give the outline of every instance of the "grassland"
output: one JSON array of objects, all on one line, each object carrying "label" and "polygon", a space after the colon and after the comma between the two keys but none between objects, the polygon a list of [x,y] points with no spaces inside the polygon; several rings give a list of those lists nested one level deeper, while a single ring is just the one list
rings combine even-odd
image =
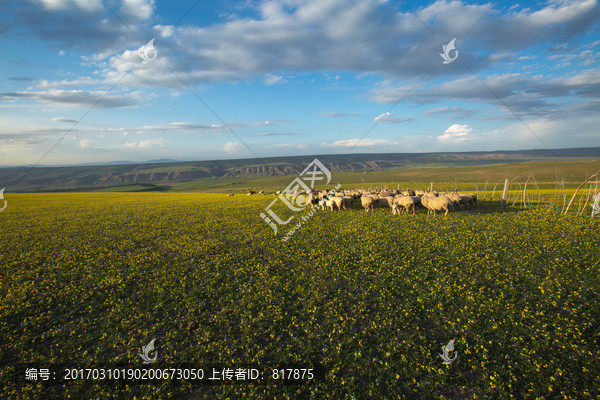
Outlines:
[{"label": "grassland", "polygon": [[[531,176],[536,182],[553,186],[558,182],[564,181],[568,184],[580,183],[593,173],[600,170],[600,160],[555,161],[530,161],[489,165],[445,165],[425,164],[402,169],[393,169],[377,171],[345,172],[335,174],[335,181],[349,187],[386,187],[390,188],[403,187],[416,187],[429,188],[431,181],[438,188],[454,188],[457,182],[460,188],[475,190],[476,185],[482,190],[487,179],[489,189],[499,182],[501,186],[506,178],[522,184]],[[177,182],[170,184],[169,190],[177,192],[202,192],[223,193],[228,192],[243,193],[250,189],[255,190],[275,191],[286,187],[290,182],[290,176],[250,176],[242,178],[212,179],[205,179],[186,182]]]},{"label": "grassland", "polygon": [[[396,216],[381,208],[370,215],[361,210],[316,213],[287,241],[282,241],[258,216],[274,197],[168,193],[67,193],[59,194],[4,194],[9,206],[0,215],[0,296],[0,344],[2,397],[14,399],[57,398],[315,399],[409,399],[413,398],[482,399],[590,399],[600,397],[599,220],[544,211],[541,207],[498,209],[496,201],[444,217],[421,214]],[[60,362],[141,364],[138,352],[155,337],[160,366],[220,363],[228,366],[301,364],[321,366],[322,375],[310,383],[287,385],[265,378],[261,382],[200,386],[162,382],[141,385],[77,383],[49,387],[15,378],[11,372],[23,362],[42,366]],[[442,366],[441,347],[455,337],[457,361]],[[551,201],[552,190],[546,188],[541,201]],[[197,328],[186,328],[191,321]]]}]

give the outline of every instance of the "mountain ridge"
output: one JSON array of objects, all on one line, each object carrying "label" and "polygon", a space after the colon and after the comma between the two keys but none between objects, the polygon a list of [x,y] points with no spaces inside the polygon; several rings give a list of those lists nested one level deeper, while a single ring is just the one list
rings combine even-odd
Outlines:
[{"label": "mountain ridge", "polygon": [[191,161],[152,163],[133,163],[47,167],[14,167],[0,169],[0,187],[6,187],[13,191],[40,191],[85,188],[98,188],[132,184],[165,184],[205,179],[212,179],[268,176],[297,175],[317,157],[332,173],[377,171],[392,169],[404,169],[422,166],[471,166],[513,162],[544,160],[555,160],[560,161],[582,159],[600,159],[600,147],[588,148],[514,150],[506,151],[448,152],[424,153],[373,153],[330,155],[318,155],[225,160]]}]

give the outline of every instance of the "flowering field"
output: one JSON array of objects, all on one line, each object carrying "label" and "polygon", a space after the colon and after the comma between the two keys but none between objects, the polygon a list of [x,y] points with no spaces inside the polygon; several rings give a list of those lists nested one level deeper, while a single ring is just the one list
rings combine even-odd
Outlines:
[{"label": "flowering field", "polygon": [[[600,397],[600,222],[589,217],[563,216],[540,210],[502,209],[490,204],[444,217],[424,214],[393,216],[389,210],[317,212],[286,242],[275,236],[259,215],[273,198],[269,196],[233,196],[207,194],[89,193],[85,194],[7,194],[8,208],[0,214],[0,346],[2,398],[69,398],[312,399],[400,399],[404,398],[489,399],[591,399]],[[288,385],[266,378],[259,383],[228,383],[209,385],[162,382],[138,385],[87,381],[49,386],[16,378],[11,371],[27,361],[43,368],[54,363],[129,363],[141,366],[140,349],[156,337],[157,367],[176,365],[298,365],[316,366],[318,373],[313,381]],[[444,366],[439,355],[450,340],[455,339],[456,361]]]}]

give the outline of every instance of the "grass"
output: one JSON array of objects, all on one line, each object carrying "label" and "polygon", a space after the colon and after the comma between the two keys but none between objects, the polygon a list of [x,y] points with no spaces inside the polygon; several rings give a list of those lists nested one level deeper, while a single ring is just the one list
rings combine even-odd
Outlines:
[{"label": "grass", "polygon": [[[443,216],[414,215],[392,216],[389,210],[378,209],[368,214],[358,209],[342,212],[317,212],[285,243],[277,236],[258,216],[274,197],[167,193],[70,193],[62,194],[5,194],[9,207],[0,214],[0,280],[1,383],[4,398],[99,398],[282,399],[537,398],[583,399],[600,397],[600,327],[599,220],[547,212],[541,209],[499,208],[495,202]],[[289,386],[265,377],[259,384],[193,385],[189,382],[131,385],[87,382],[45,386],[12,376],[14,369],[26,362],[43,367],[62,362],[110,365],[123,362],[141,368],[138,352],[155,337],[159,365],[256,365],[260,368],[290,364],[322,366],[315,381]],[[458,360],[442,366],[441,347],[455,337]],[[541,200],[550,201],[552,192],[548,191]],[[187,329],[189,322],[197,323],[197,329]]]}]

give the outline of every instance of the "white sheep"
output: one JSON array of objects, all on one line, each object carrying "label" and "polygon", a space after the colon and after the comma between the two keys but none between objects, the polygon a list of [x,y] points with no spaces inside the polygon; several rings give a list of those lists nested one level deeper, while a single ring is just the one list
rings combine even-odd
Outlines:
[{"label": "white sheep", "polygon": [[343,202],[343,198],[338,196],[334,197],[330,199],[335,203],[335,205],[339,211],[340,210],[342,209]]},{"label": "white sheep", "polygon": [[326,199],[325,201],[325,205],[326,209],[333,211],[335,206],[335,202],[331,199]]},{"label": "white sheep", "polygon": [[361,203],[367,213],[368,212],[370,208],[373,212],[374,206],[373,207],[374,199],[370,196],[362,196],[361,199]]},{"label": "white sheep", "polygon": [[391,207],[394,201],[394,197],[390,196],[386,196],[384,197],[379,197],[377,201],[377,205],[380,207]]},{"label": "white sheep", "polygon": [[460,195],[456,193],[451,193],[447,195],[446,196],[454,203],[454,207],[455,206],[461,205],[461,209],[462,207],[462,202],[461,195]]},{"label": "white sheep", "polygon": [[433,210],[434,215],[436,215],[436,211],[441,211],[445,210],[445,216],[449,212],[454,210],[453,202],[446,196],[442,195],[434,198],[430,198],[427,203],[427,207]]},{"label": "white sheep", "polygon": [[[415,214],[415,208],[416,206],[419,202],[419,198],[415,196],[398,196],[394,198],[394,204],[395,204],[400,207],[403,207],[406,212],[407,214],[412,207],[413,214]],[[398,213],[400,213],[400,209],[397,209]]]}]

